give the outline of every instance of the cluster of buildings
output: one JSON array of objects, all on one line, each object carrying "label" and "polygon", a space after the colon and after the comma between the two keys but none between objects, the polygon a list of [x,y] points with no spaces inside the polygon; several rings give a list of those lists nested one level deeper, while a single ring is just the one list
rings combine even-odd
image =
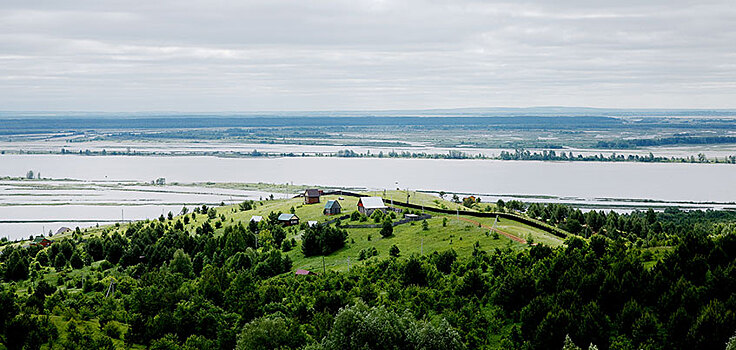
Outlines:
[{"label": "cluster of buildings", "polygon": [[[362,197],[358,199],[357,207],[359,212],[367,216],[371,216],[376,210],[386,212],[388,208],[381,197]],[[308,189],[303,192],[304,204],[316,204],[320,203],[321,196],[325,193],[321,190],[315,189]],[[323,214],[329,216],[342,214],[342,207],[339,200],[328,200],[323,209]],[[285,213],[279,215],[278,222],[285,226],[292,226],[297,225],[301,222],[297,214]],[[264,218],[261,216],[253,216],[250,221],[260,222]],[[310,227],[318,222],[316,221],[309,221]]]}]

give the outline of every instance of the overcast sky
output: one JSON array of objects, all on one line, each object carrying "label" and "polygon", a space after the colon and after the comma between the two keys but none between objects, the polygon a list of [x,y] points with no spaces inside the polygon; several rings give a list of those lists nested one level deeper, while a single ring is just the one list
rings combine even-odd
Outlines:
[{"label": "overcast sky", "polygon": [[567,106],[669,108],[736,108],[736,2],[732,0],[713,1],[645,0],[444,1],[440,0],[388,1],[351,0],[341,1],[275,0],[253,1],[181,0],[62,0],[1,0],[0,5],[0,110],[158,111],[354,110],[513,106]]}]

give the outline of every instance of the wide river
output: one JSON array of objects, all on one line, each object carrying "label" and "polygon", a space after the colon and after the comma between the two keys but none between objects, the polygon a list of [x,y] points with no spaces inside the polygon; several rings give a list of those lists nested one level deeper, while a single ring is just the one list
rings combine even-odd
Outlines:
[{"label": "wide river", "polygon": [[[23,177],[29,169],[40,173],[45,178],[65,178],[95,181],[150,181],[163,176],[167,182],[235,182],[246,183],[259,182],[305,184],[323,186],[362,187],[376,189],[395,188],[480,194],[489,197],[511,198],[518,196],[553,196],[558,198],[592,202],[637,199],[647,199],[669,202],[713,202],[718,206],[731,207],[736,200],[736,165],[717,164],[572,162],[468,160],[393,159],[316,157],[274,158],[223,158],[199,156],[96,156],[62,155],[0,155],[0,176]],[[157,217],[162,210],[158,209],[154,213]]]}]

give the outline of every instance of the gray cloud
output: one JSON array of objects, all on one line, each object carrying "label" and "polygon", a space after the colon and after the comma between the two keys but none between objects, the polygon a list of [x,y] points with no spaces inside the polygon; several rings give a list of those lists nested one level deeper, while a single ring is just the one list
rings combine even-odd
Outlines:
[{"label": "gray cloud", "polygon": [[524,1],[520,2],[420,0],[399,1],[365,0],[339,1],[101,1],[97,0],[29,1],[5,0],[0,6],[0,108],[7,110],[90,110],[123,111],[154,110],[199,111],[385,109],[497,106],[566,105],[610,107],[736,108],[736,9],[731,0],[715,1]]}]

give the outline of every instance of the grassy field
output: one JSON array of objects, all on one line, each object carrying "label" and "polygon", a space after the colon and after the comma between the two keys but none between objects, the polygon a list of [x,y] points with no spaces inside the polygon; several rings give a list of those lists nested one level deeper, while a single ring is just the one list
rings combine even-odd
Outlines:
[{"label": "grassy field", "polygon": [[[524,239],[529,242],[539,243],[553,247],[559,246],[563,244],[564,239],[528,225],[514,220],[499,218],[496,224],[496,228],[503,231]],[[493,226],[495,218],[480,218],[474,217],[470,219],[480,222],[485,225]]]},{"label": "grassy field", "polygon": [[[366,192],[370,195],[379,196],[390,200],[392,198],[397,201],[405,202],[407,198],[407,194],[409,194],[409,204],[422,205],[428,208],[432,208],[456,210],[457,209],[469,211],[474,211],[474,208],[468,208],[462,205],[462,203],[455,203],[449,200],[452,196],[448,195],[444,199],[442,199],[437,196],[427,193],[414,191],[394,190],[389,190],[385,191],[380,191]],[[488,207],[495,210],[495,204],[487,203],[480,203],[476,205],[484,210]]]},{"label": "grassy field", "polygon": [[[409,256],[413,254],[429,254],[446,250],[453,249],[461,256],[466,256],[472,254],[474,242],[479,242],[482,250],[510,247],[514,249],[522,249],[526,247],[503,236],[496,239],[489,235],[487,230],[453,218],[448,218],[446,227],[441,226],[444,216],[427,220],[429,225],[428,231],[424,231],[420,221],[413,224],[405,224],[394,227],[394,236],[382,239],[379,228],[360,228],[348,229],[348,242],[344,248],[324,258],[324,262],[327,269],[342,271],[347,269],[349,257],[351,266],[363,263],[358,258],[360,250],[373,247],[378,251],[378,257],[388,257],[390,247],[395,245],[399,248],[401,256]],[[305,258],[299,250],[289,252],[295,267],[317,271],[322,271],[322,257],[313,257]]]}]

